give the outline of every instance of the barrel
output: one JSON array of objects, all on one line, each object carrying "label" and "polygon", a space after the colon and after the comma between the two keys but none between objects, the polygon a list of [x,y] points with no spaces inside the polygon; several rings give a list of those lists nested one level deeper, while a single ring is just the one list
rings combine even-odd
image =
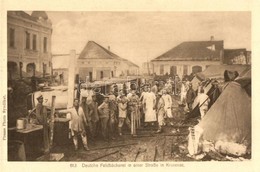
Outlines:
[{"label": "barrel", "polygon": [[24,143],[20,141],[16,140],[11,140],[13,141],[8,141],[8,161],[26,161],[26,157]]}]

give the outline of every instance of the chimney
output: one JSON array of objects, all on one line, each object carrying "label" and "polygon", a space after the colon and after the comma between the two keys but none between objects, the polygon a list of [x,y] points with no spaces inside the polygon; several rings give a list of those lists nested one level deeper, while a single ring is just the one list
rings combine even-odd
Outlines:
[{"label": "chimney", "polygon": [[214,36],[211,36],[210,39],[210,41],[214,41]]},{"label": "chimney", "polygon": [[110,51],[110,46],[108,46],[108,50]]}]

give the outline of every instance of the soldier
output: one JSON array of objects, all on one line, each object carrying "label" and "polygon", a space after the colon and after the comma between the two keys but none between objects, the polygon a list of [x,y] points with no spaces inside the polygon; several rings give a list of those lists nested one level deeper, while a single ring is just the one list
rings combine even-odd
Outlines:
[{"label": "soldier", "polygon": [[165,91],[167,90],[163,90],[162,97],[163,101],[164,99],[165,107],[164,105],[165,112],[165,116],[169,121],[170,125],[173,126],[173,121],[172,123],[173,118],[172,111],[172,99],[171,95],[167,92]]},{"label": "soldier", "polygon": [[146,93],[144,98],[145,108],[145,124],[146,122],[145,126],[147,126],[149,122],[150,123],[153,125],[155,124],[153,123],[157,121],[156,116],[156,110],[155,112],[156,106],[156,97],[154,93],[153,92],[152,93],[150,88],[148,88],[148,92]]},{"label": "soldier", "polygon": [[97,134],[97,125],[99,120],[98,111],[98,104],[96,100],[96,96],[94,93],[91,100],[87,100],[88,109],[88,113],[90,117],[90,131],[92,138],[92,139],[96,138]]},{"label": "soldier", "polygon": [[44,153],[49,153],[50,149],[50,145],[49,139],[50,135],[49,126],[49,122],[47,114],[47,110],[46,106],[43,105],[43,96],[41,95],[37,98],[38,104],[36,106],[36,124],[37,124],[43,125],[43,139],[44,149]]},{"label": "soldier", "polygon": [[158,123],[158,127],[159,125],[157,132],[157,133],[161,133],[162,131],[162,127],[164,123],[164,119],[165,111],[164,107],[165,105],[163,97],[162,99],[162,94],[163,93],[159,92],[158,95],[159,100],[157,106]]},{"label": "soldier", "polygon": [[136,95],[136,90],[132,90],[131,93],[132,94],[128,96],[128,116],[131,116],[131,125],[132,125],[131,129],[131,133],[134,134],[135,134],[136,120],[139,120],[140,118],[139,113],[140,115],[139,110],[139,98],[137,94]]},{"label": "soldier", "polygon": [[115,138],[115,125],[117,121],[117,114],[118,110],[117,107],[116,96],[112,93],[114,92],[110,92],[109,97],[109,107],[110,111],[109,118],[109,132],[110,130],[109,135],[112,140],[116,139]]},{"label": "soldier", "polygon": [[118,103],[119,115],[118,130],[118,132],[121,137],[122,133],[122,127],[124,124],[125,123],[130,130],[131,127],[130,122],[128,117],[127,116],[127,101],[126,96],[122,95],[120,99],[122,100]]},{"label": "soldier", "polygon": [[102,104],[98,107],[99,117],[101,124],[101,132],[104,140],[107,141],[108,141],[108,137],[107,128],[108,123],[110,114],[109,103],[109,96],[104,96],[104,100]]},{"label": "soldier", "polygon": [[81,136],[84,147],[85,150],[89,150],[88,146],[87,137],[85,129],[85,126],[87,122],[84,112],[81,106],[79,106],[79,101],[78,99],[74,99],[73,107],[69,109],[62,110],[56,111],[59,113],[68,113],[70,114],[66,117],[69,119],[70,119],[71,130],[73,138],[74,145],[75,147],[75,151],[79,150],[78,149],[78,138],[79,134]]},{"label": "soldier", "polygon": [[192,87],[192,83],[189,83],[189,88],[186,94],[186,100],[189,111],[190,113],[192,110],[192,105],[196,96],[195,92]]}]

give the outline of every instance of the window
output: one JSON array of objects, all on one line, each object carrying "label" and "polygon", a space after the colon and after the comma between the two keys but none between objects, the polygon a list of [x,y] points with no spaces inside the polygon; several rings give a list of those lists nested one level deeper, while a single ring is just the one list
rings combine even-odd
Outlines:
[{"label": "window", "polygon": [[44,52],[47,52],[47,37],[44,37],[44,47],[43,48]]},{"label": "window", "polygon": [[183,67],[183,75],[187,75],[188,73],[188,67],[189,66],[185,65]]},{"label": "window", "polygon": [[177,73],[177,66],[171,66],[170,71],[170,75],[175,76]]},{"label": "window", "polygon": [[111,77],[114,77],[114,73],[115,72],[111,71]]},{"label": "window", "polygon": [[43,63],[43,75],[44,77],[47,71],[47,64]]},{"label": "window", "polygon": [[92,72],[89,72],[89,80],[91,83],[93,79],[93,75]]},{"label": "window", "polygon": [[15,46],[15,30],[12,28],[10,28],[9,31],[9,46],[14,48]]},{"label": "window", "polygon": [[26,32],[26,49],[30,49],[30,33],[28,32]]},{"label": "window", "polygon": [[160,65],[160,74],[163,75],[164,73],[164,65]]},{"label": "window", "polygon": [[101,74],[100,78],[103,79],[104,75],[103,71],[101,71],[100,76]]},{"label": "window", "polygon": [[33,38],[33,50],[37,50],[37,37],[34,33]]}]

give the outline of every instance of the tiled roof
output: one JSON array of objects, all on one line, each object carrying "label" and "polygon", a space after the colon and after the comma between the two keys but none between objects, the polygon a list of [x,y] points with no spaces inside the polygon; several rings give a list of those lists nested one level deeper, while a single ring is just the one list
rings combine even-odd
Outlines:
[{"label": "tiled roof", "polygon": [[133,63],[128,60],[121,57],[120,57],[112,52],[106,49],[97,43],[93,41],[89,41],[86,45],[82,51],[79,56],[79,59],[115,59],[124,61],[130,65],[133,65],[138,67],[137,65]]},{"label": "tiled roof", "polygon": [[174,60],[178,61],[187,60],[220,60],[221,54],[223,50],[223,41],[192,41],[188,42],[184,42],[171,49],[165,53],[154,59],[151,61],[170,61]]}]

